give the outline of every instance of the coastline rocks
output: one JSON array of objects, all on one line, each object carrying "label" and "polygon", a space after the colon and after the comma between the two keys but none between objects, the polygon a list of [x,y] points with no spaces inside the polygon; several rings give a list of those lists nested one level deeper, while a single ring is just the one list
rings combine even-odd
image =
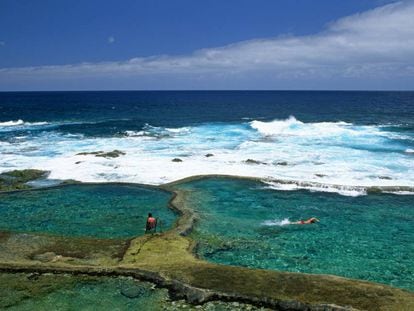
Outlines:
[{"label": "coastline rocks", "polygon": [[172,162],[183,162],[183,160],[179,158],[176,158],[172,159]]},{"label": "coastline rocks", "polygon": [[38,179],[47,177],[48,172],[40,170],[32,169],[26,169],[24,170],[16,170],[5,172],[0,174],[0,191],[8,191],[32,188],[25,183]]},{"label": "coastline rocks", "polygon": [[259,161],[252,159],[248,158],[250,159],[245,160],[244,162],[247,164],[254,164],[258,165],[261,164],[266,165],[267,163]]},{"label": "coastline rocks", "polygon": [[205,153],[205,157],[211,157],[215,155],[211,153],[207,153],[206,155]]},{"label": "coastline rocks", "polygon": [[[122,151],[118,150],[112,150],[114,151],[106,152],[102,151],[86,152],[82,152],[75,154],[78,155],[95,155],[95,157],[114,158],[116,158],[122,155],[125,155],[126,153]],[[76,164],[78,164],[77,162]]]},{"label": "coastline rocks", "polygon": [[392,178],[388,176],[378,176],[379,179],[386,180],[392,180]]},{"label": "coastline rocks", "polygon": [[46,252],[41,254],[36,254],[31,258],[34,260],[42,262],[48,262],[52,261],[56,258],[56,254],[53,252]]},{"label": "coastline rocks", "polygon": [[280,161],[282,162],[276,162],[276,165],[287,166],[288,164],[288,162],[284,161]]},{"label": "coastline rocks", "polygon": [[173,279],[171,289],[172,287],[172,294],[173,298],[185,298],[188,303],[192,304],[196,304],[196,305],[205,303],[209,300],[214,296],[214,292],[210,291],[211,290],[203,289],[199,288],[188,285]]}]

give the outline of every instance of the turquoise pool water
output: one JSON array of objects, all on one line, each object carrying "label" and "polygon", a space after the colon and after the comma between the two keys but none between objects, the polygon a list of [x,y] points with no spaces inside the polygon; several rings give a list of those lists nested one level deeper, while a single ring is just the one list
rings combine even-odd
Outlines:
[{"label": "turquoise pool water", "polygon": [[145,311],[160,310],[165,310],[164,305],[168,299],[168,292],[164,289],[153,289],[153,285],[149,283],[141,282],[129,278],[89,277],[76,277],[65,275],[46,275],[40,276],[35,279],[29,279],[23,274],[14,275],[6,274],[2,274],[0,278],[7,286],[0,285],[0,309],[25,311],[38,310],[119,310],[141,310]]},{"label": "turquoise pool water", "polygon": [[115,278],[107,277],[76,276],[47,274],[35,276],[21,273],[14,274],[5,273],[0,273],[0,310],[20,311],[53,310],[66,311],[125,310],[150,311],[175,311],[179,310],[222,311],[238,310],[251,311],[259,310],[264,311],[270,310],[265,308],[258,308],[248,304],[227,302],[213,301],[200,306],[192,306],[182,300],[172,301],[169,297],[167,289],[157,288],[151,283],[143,282],[126,277],[119,277]]},{"label": "turquoise pool water", "polygon": [[0,230],[20,232],[38,232],[69,236],[105,238],[127,238],[144,234],[145,224],[147,213],[151,212],[161,220],[161,229],[165,230],[171,227],[176,217],[175,213],[167,207],[171,194],[157,189],[127,185],[105,184],[107,185],[70,185],[56,188],[0,194]]},{"label": "turquoise pool water", "polygon": [[[258,182],[213,178],[189,183],[180,187],[191,190],[190,201],[200,215],[200,220],[193,234],[194,239],[200,240],[199,255],[210,261],[225,264],[287,271],[336,275],[379,282],[407,289],[414,290],[414,197],[382,194],[356,197],[350,197],[326,193],[313,193],[305,191],[275,191]],[[316,216],[321,223],[309,225],[295,225],[288,222]]]}]

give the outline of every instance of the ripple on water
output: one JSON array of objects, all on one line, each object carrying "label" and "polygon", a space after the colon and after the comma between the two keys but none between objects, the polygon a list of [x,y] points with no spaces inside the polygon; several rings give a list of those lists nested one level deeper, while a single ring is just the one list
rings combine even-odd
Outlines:
[{"label": "ripple on water", "polygon": [[[279,191],[263,188],[259,182],[211,178],[204,180],[191,182],[180,187],[194,189],[189,199],[200,215],[200,220],[192,237],[200,241],[199,254],[206,259],[217,263],[296,272],[330,274],[378,282],[414,290],[414,263],[412,259],[414,252],[414,203],[413,196],[401,196],[386,194],[369,195],[358,197],[349,197],[326,193],[313,193],[305,191]],[[321,220],[319,224],[305,225],[286,224],[290,222],[315,216]]]},{"label": "ripple on water", "polygon": [[30,232],[49,233],[57,235],[105,238],[127,238],[144,234],[145,224],[147,213],[151,212],[161,220],[163,230],[171,227],[176,217],[175,213],[167,207],[171,194],[159,189],[128,185],[103,184],[105,185],[73,185],[39,190],[0,194],[0,230],[19,232]]}]

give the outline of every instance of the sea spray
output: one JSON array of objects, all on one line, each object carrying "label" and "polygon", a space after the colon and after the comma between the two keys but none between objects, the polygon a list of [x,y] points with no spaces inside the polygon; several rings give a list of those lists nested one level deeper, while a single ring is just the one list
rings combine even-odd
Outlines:
[{"label": "sea spray", "polygon": [[262,225],[267,226],[284,226],[292,224],[292,222],[287,218],[282,219],[284,220],[276,220],[278,219],[272,220],[267,220],[262,223]]}]

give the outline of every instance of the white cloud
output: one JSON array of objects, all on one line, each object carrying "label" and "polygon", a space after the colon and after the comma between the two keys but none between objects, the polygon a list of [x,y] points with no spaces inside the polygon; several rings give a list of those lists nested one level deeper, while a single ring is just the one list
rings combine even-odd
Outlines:
[{"label": "white cloud", "polygon": [[[0,78],[5,75],[24,78],[55,77],[64,78],[111,77],[138,77],[145,80],[155,76],[188,78],[190,81],[196,79],[207,81],[213,79],[245,79],[249,76],[254,77],[263,76],[267,79],[282,80],[341,79],[357,79],[407,77],[414,79],[414,1],[404,1],[390,4],[365,12],[346,17],[329,24],[323,32],[308,36],[289,36],[247,41],[216,48],[202,49],[188,55],[174,56],[167,55],[135,58],[126,61],[74,64],[68,65],[14,68],[0,68]],[[110,36],[107,43],[113,43],[116,39]]]},{"label": "white cloud", "polygon": [[111,44],[115,42],[115,37],[113,36],[109,36],[107,40],[108,43]]}]

